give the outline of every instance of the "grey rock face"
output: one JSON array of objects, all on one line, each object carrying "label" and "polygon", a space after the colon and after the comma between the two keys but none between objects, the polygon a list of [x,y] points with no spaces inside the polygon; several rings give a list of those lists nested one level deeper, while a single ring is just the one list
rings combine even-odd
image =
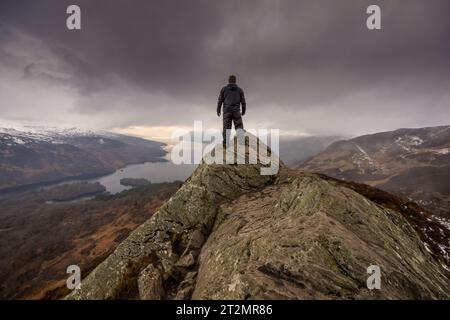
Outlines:
[{"label": "grey rock face", "polygon": [[[274,176],[260,175],[260,165],[200,165],[175,195],[150,219],[134,231],[111,255],[83,280],[80,290],[74,291],[67,299],[284,299],[441,299],[450,297],[450,288],[446,271],[427,251],[424,244],[414,229],[400,213],[376,203],[353,190],[315,175],[289,170],[280,162],[280,171]],[[367,267],[371,265],[379,265],[382,271],[381,290],[367,290]]]},{"label": "grey rock face", "polygon": [[139,295],[140,299],[145,300],[159,300],[165,297],[165,293],[163,279],[161,273],[153,264],[150,264],[140,272],[138,279],[138,285]]},{"label": "grey rock face", "polygon": [[[449,283],[442,268],[429,254],[424,245],[408,222],[398,213],[373,203],[354,191],[312,175],[297,173],[291,173],[287,179],[240,197],[232,202],[221,206],[212,232],[202,251],[199,262],[199,274],[192,298],[197,299],[437,299],[449,297]],[[367,289],[367,268],[372,265],[381,267],[381,290],[371,290]]]}]

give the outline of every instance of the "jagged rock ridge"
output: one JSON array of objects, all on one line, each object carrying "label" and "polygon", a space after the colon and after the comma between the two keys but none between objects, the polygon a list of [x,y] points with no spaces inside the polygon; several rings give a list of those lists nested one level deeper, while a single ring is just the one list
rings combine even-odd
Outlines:
[{"label": "jagged rock ridge", "polygon": [[[260,176],[260,165],[200,165],[174,196],[150,219],[138,228],[101,264],[83,280],[81,289],[73,292],[68,299],[285,299],[361,299],[384,298],[417,299],[448,299],[450,295],[448,276],[445,270],[429,252],[413,227],[401,213],[373,201],[352,189],[318,175],[289,170],[280,162],[280,171],[274,176]],[[378,264],[382,271],[382,290],[368,290],[366,284],[367,266]]]}]

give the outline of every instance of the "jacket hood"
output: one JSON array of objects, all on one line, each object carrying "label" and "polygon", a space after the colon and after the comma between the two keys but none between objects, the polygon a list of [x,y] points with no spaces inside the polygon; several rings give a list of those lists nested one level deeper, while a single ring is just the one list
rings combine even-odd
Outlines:
[{"label": "jacket hood", "polygon": [[230,90],[235,91],[233,90],[237,90],[238,87],[237,84],[233,83],[229,83],[227,86]]}]

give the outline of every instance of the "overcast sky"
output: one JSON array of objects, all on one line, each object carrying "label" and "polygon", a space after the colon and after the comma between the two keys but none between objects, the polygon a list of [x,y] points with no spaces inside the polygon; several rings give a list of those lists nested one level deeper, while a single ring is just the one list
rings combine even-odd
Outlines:
[{"label": "overcast sky", "polygon": [[[221,127],[221,121],[215,114],[218,93],[230,74],[237,74],[239,85],[245,90],[248,103],[244,124],[247,128],[279,128],[289,133],[336,134],[356,135],[405,127],[417,127],[450,124],[450,0],[369,0],[201,0],[178,1],[166,0],[90,0],[0,0],[0,119],[19,121],[35,121],[46,124],[64,124],[97,129],[115,129],[147,136],[166,135],[175,127],[191,127],[194,120],[203,120],[206,127]],[[66,9],[69,4],[78,4],[82,11],[82,31],[69,31],[66,27]],[[382,9],[382,31],[371,31],[366,28],[366,7],[377,3]]]}]

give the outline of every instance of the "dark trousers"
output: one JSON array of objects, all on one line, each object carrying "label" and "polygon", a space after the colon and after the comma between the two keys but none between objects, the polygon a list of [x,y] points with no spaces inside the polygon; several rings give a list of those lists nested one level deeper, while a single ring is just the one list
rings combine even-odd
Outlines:
[{"label": "dark trousers", "polygon": [[243,123],[241,114],[240,110],[234,110],[230,111],[224,112],[223,117],[223,142],[224,146],[229,146],[230,142],[230,136],[232,125],[232,123],[234,123],[235,131],[236,129],[238,136],[243,130]]}]

